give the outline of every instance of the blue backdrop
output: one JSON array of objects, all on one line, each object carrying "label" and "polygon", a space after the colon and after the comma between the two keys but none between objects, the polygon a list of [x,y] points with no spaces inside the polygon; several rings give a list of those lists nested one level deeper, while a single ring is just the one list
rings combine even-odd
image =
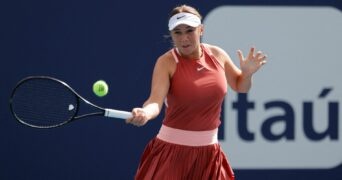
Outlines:
[{"label": "blue backdrop", "polygon": [[[197,7],[204,16],[212,9],[221,5],[314,6],[333,6],[342,9],[342,0],[304,0],[300,2],[290,0],[285,3],[279,0],[273,1],[260,0],[202,1],[158,1],[154,2],[144,1],[84,0],[62,0],[58,1],[40,0],[4,1],[0,2],[1,37],[0,42],[1,50],[0,57],[1,61],[0,74],[0,176],[0,180],[24,179],[133,179],[141,154],[146,144],[157,132],[161,124],[161,116],[142,128],[127,125],[121,120],[102,118],[89,118],[60,128],[44,130],[25,127],[14,120],[10,113],[8,100],[12,89],[19,80],[29,75],[48,75],[64,80],[83,96],[92,102],[101,106],[129,110],[136,106],[140,106],[149,95],[151,77],[154,64],[157,58],[171,47],[170,40],[164,36],[168,35],[167,24],[169,11],[176,5],[185,3]],[[310,179],[314,180],[323,179],[335,180],[342,179],[342,166],[334,169],[282,170],[236,170],[237,180],[260,179],[280,180],[291,179]],[[92,83],[99,79],[105,79],[110,87],[109,94],[101,99],[97,97],[91,92]]]}]

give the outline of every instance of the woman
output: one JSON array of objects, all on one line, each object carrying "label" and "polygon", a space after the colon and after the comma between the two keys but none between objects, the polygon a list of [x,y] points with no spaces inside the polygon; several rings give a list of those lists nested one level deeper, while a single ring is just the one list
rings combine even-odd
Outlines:
[{"label": "woman", "polygon": [[163,124],[157,136],[149,144],[144,151],[135,179],[178,179],[211,179],[234,179],[234,174],[217,140],[217,135],[220,119],[221,105],[226,94],[228,84],[234,91],[246,93],[250,89],[252,76],[265,62],[266,56],[260,51],[256,53],[253,47],[245,59],[242,52],[238,51],[241,70],[236,66],[225,51],[216,46],[201,43],[200,40],[203,33],[203,26],[201,22],[201,16],[197,10],[190,6],[184,5],[174,8],[171,12],[169,22],[169,30],[174,44],[174,48],[161,55],[156,62],[153,74],[151,92],[149,97],[141,107],[132,109],[133,117],[125,121],[137,126],[143,126],[149,121],[157,117],[164,103],[166,107]]}]

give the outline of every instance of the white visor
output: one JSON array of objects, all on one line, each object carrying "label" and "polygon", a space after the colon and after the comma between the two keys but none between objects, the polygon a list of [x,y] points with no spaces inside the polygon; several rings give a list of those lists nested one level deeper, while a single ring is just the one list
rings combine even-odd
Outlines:
[{"label": "white visor", "polygon": [[169,26],[169,31],[173,30],[175,27],[181,24],[185,24],[190,26],[192,27],[196,27],[200,25],[201,23],[201,21],[199,17],[195,15],[194,14],[181,12],[181,13],[176,14],[171,17],[169,21],[168,28]]}]

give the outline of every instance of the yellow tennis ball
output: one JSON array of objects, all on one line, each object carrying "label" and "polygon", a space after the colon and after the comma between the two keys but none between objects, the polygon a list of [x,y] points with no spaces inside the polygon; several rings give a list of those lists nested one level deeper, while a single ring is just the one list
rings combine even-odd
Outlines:
[{"label": "yellow tennis ball", "polygon": [[93,91],[97,96],[102,97],[106,95],[107,95],[109,88],[108,90],[108,86],[107,83],[103,80],[100,80],[96,81],[93,85]]}]

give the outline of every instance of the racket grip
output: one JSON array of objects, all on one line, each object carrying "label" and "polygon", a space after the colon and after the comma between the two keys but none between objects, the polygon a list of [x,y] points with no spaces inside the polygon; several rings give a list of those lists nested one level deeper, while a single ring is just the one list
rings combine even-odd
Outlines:
[{"label": "racket grip", "polygon": [[132,117],[132,113],[130,112],[117,110],[111,109],[105,109],[105,116],[107,117],[118,118],[123,119],[127,119]]}]

